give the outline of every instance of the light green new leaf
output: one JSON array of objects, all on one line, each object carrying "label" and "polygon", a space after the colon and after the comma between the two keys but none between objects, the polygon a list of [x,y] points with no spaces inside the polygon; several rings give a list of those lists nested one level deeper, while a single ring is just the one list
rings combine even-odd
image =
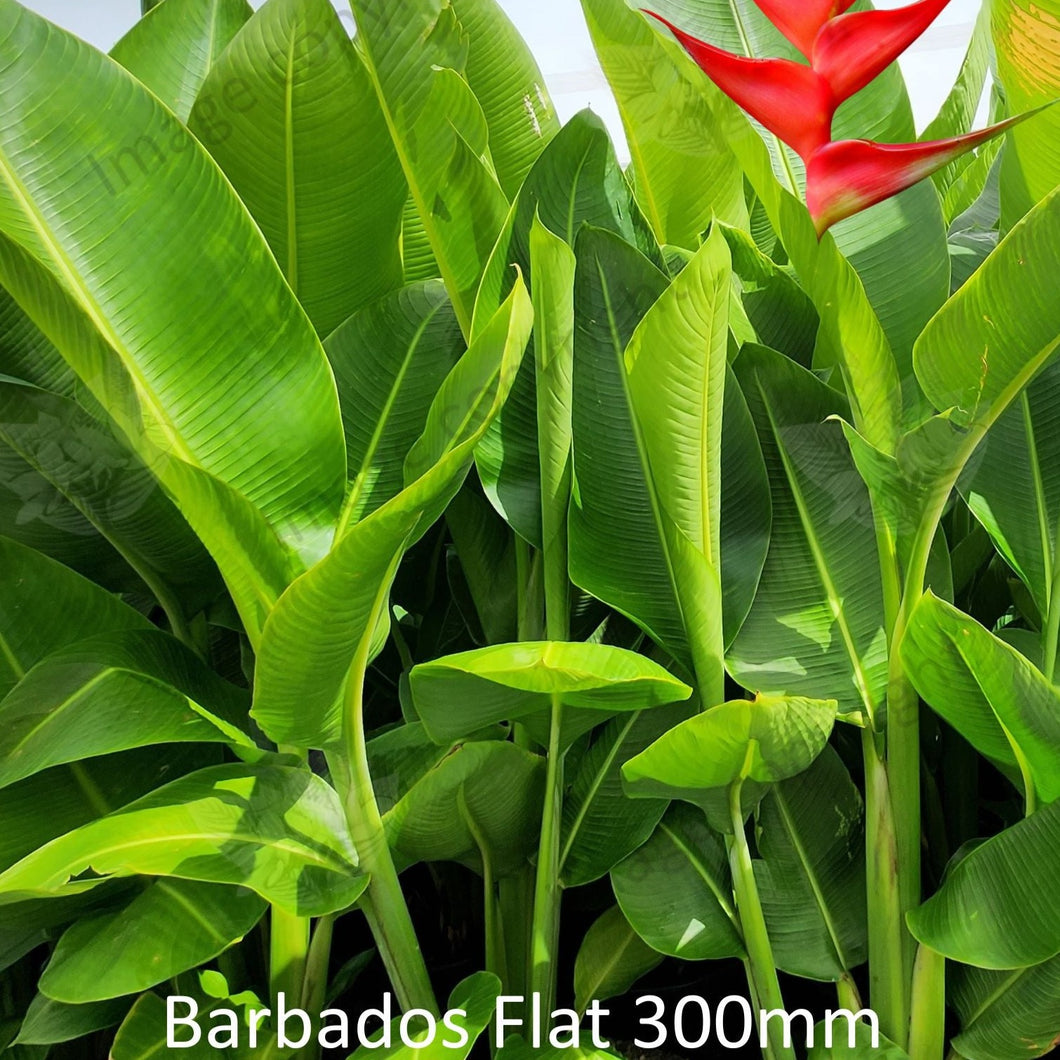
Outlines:
[{"label": "light green new leaf", "polygon": [[724,682],[721,583],[722,424],[727,362],[728,306],[732,259],[721,232],[716,229],[639,323],[624,353],[628,395],[634,416],[649,495],[688,640],[697,678],[703,689],[721,691]]},{"label": "light green new leaf", "polygon": [[501,5],[494,0],[455,0],[453,6],[462,28],[468,37],[468,51],[465,70],[466,78],[482,109],[489,129],[489,150],[501,188],[509,198],[514,198],[535,160],[559,130],[560,123],[537,62]]},{"label": "light green new leaf", "polygon": [[91,638],[52,654],[34,667],[0,703],[0,787],[7,786],[49,767],[139,747],[181,742],[230,744],[255,757],[259,752],[245,729],[248,703],[242,691],[220,679],[182,644],[159,630],[130,630]]},{"label": "light green new leaf", "polygon": [[784,780],[805,771],[824,749],[836,718],[836,702],[791,697],[759,697],[755,701],[737,700],[718,705],[674,727],[622,768],[627,791],[631,796],[667,797],[699,802],[705,793],[747,780],[763,784]]},{"label": "light green new leaf", "polygon": [[[0,2],[0,94],[24,116],[0,131],[0,281],[62,353],[165,487],[216,559],[253,637],[291,572],[292,559],[276,534],[306,557],[316,557],[326,547],[340,503],[345,464],[337,396],[323,350],[286,284],[261,234],[214,163],[174,116],[131,76],[83,43],[10,0]],[[72,123],[81,129],[87,107],[93,120],[74,140],[68,134]]]},{"label": "light green new leaf", "polygon": [[39,662],[53,652],[96,634],[111,631],[151,629],[150,623],[138,612],[71,570],[35,551],[0,537],[0,569],[5,572],[3,592],[0,596],[0,695],[5,695]]},{"label": "light green new leaf", "polygon": [[93,1004],[67,1005],[37,994],[27,1010],[15,1043],[21,1045],[50,1045],[71,1041],[114,1026],[122,1022],[131,1006],[129,999],[124,998]]},{"label": "light green new leaf", "polygon": [[[54,1001],[80,1005],[136,994],[207,962],[250,932],[266,910],[265,900],[246,888],[188,880],[160,878],[153,882],[131,901],[115,912],[79,920],[63,933],[38,983],[43,994]],[[115,952],[121,952],[121,960],[114,960]]]},{"label": "light green new leaf", "polygon": [[351,5],[357,24],[359,42],[367,61],[416,208],[466,337],[470,334],[476,292],[492,248],[503,227],[508,205],[497,179],[489,153],[489,130],[483,109],[464,77],[468,62],[468,42],[453,7],[441,0],[353,0]]},{"label": "light green new leaf", "polygon": [[1056,800],[982,844],[952,868],[939,891],[907,916],[910,929],[917,939],[948,958],[983,968],[1014,969],[1040,964],[1060,953],[1060,909],[1053,900],[1054,882],[1060,869],[1060,802]]},{"label": "light green new leaf", "polygon": [[409,864],[425,861],[457,861],[495,880],[524,868],[537,845],[545,766],[544,759],[505,741],[490,740],[467,743],[445,757],[421,777],[384,818],[389,844],[399,859]]},{"label": "light green new leaf", "polygon": [[696,709],[695,701],[614,718],[600,729],[588,751],[579,756],[563,806],[560,874],[566,887],[583,885],[599,878],[649,838],[668,806],[665,799],[629,799],[623,790],[621,770],[624,763],[644,749],[676,723],[685,719]]},{"label": "light green new leaf", "polygon": [[598,58],[617,101],[632,158],[633,182],[638,200],[660,242],[695,250],[714,216],[741,226],[747,221],[742,174],[717,125],[710,106],[708,86],[676,46],[655,33],[641,15],[622,2],[583,0],[582,7]]},{"label": "light green new leaf", "polygon": [[278,743],[325,748],[340,738],[343,715],[337,701],[355,658],[366,667],[381,619],[385,616],[390,587],[405,548],[426,533],[459,488],[469,468],[475,447],[510,391],[530,333],[533,312],[522,280],[458,363],[438,391],[421,435],[405,460],[406,489],[343,536],[329,555],[291,586],[269,618],[255,673],[254,715],[265,732]]},{"label": "light green new leaf", "polygon": [[[145,85],[183,121],[187,120],[199,91],[210,70],[238,31],[253,13],[247,0],[166,0],[133,27],[113,48],[110,56]],[[241,86],[231,85],[229,92],[242,92]]]},{"label": "light green new leaf", "polygon": [[429,281],[402,288],[354,314],[325,340],[324,347],[336,376],[347,446],[348,476],[351,484],[344,505],[344,522],[351,526],[399,493],[404,484],[403,467],[407,454],[423,430],[433,398],[466,347],[442,283]]},{"label": "light green new leaf", "polygon": [[215,565],[142,461],[115,437],[110,427],[87,413],[77,402],[52,392],[10,380],[0,379],[0,439],[86,518],[128,562],[167,608],[179,609],[206,603],[223,592]]},{"label": "light green new leaf", "polygon": [[582,1013],[593,1000],[603,1000],[624,994],[644,975],[659,965],[664,956],[647,945],[633,929],[618,906],[614,906],[597,919],[586,934],[576,957],[574,970],[575,1008]]},{"label": "light green new leaf", "polygon": [[753,865],[777,966],[790,973],[819,980],[836,980],[868,959],[862,799],[837,753],[828,747],[806,772],[775,785],[762,801],[758,816],[757,844],[760,857]]},{"label": "light green new leaf", "polygon": [[692,690],[644,655],[606,644],[559,642],[522,643],[484,647],[415,666],[410,679],[416,707],[428,733],[440,744],[465,736],[498,721],[514,719],[548,709],[554,695],[566,705],[609,713],[636,711],[687,699]]},{"label": "light green new leaf", "polygon": [[188,125],[225,172],[263,232],[287,280],[321,336],[327,335],[354,311],[402,284],[399,229],[408,189],[370,75],[329,0],[269,0],[243,27],[206,77]]},{"label": "light green new leaf", "polygon": [[0,905],[36,897],[83,893],[110,879],[133,875],[169,876],[248,887],[273,904],[298,916],[320,916],[349,906],[362,894],[368,879],[357,871],[357,858],[349,839],[342,809],[334,790],[306,770],[280,766],[254,767],[240,764],[214,767],[188,775],[115,812],[53,840],[0,874]]},{"label": "light green new leaf", "polygon": [[1050,1052],[1060,1031],[1060,956],[1038,965],[1009,972],[990,971],[962,966],[954,970],[953,983],[949,996],[961,1022],[961,1032],[953,1038],[953,1051],[969,1060],[1010,1060],[1015,1057],[1035,1058]]},{"label": "light green new leaf", "polygon": [[[1019,114],[1054,101],[1060,94],[1060,68],[1056,61],[1057,48],[1060,43],[1060,4],[1055,0],[1008,0],[990,5],[991,25],[997,60],[997,72],[1010,114]],[[1017,127],[1009,136],[1009,146],[1002,165],[1002,224],[1006,229],[1012,226],[1036,203],[1055,188],[1060,179],[1060,112],[1053,106],[1030,123]]]},{"label": "light green new leaf", "polygon": [[842,712],[871,719],[882,703],[888,675],[883,602],[870,497],[853,461],[839,424],[828,420],[847,411],[842,396],[793,361],[765,348],[745,346],[736,361],[736,371],[758,430],[772,488],[772,532],[767,559],[754,603],[728,654],[729,669],[744,687],[762,692],[837,699]]},{"label": "light green new leaf", "polygon": [[1004,765],[1019,765],[1040,798],[1047,803],[1060,797],[1060,692],[1025,656],[957,609],[928,592],[918,603],[903,640],[902,653],[907,672],[918,692],[936,712],[985,755]]},{"label": "light green new leaf", "polygon": [[728,860],[722,838],[710,829],[702,813],[689,805],[674,804],[647,843],[611,871],[611,878],[618,904],[634,930],[649,946],[661,953],[689,960],[702,960],[738,956],[744,953],[734,908]]},{"label": "light green new leaf", "polygon": [[[489,261],[475,307],[475,328],[490,315],[510,286],[514,276],[513,263],[528,277],[535,298],[539,299],[531,256],[531,235],[536,221],[559,240],[573,248],[581,227],[586,224],[614,232],[662,267],[658,247],[634,200],[603,121],[590,111],[579,112],[566,124],[538,159],[519,193]],[[475,454],[482,484],[495,507],[524,539],[540,548],[542,492],[538,437],[535,358],[526,358],[510,399]],[[563,316],[568,312],[569,295],[561,295],[565,283],[553,269],[567,270],[570,263],[558,245],[550,252],[558,260],[537,265],[550,270],[544,279],[552,299],[563,299]],[[562,327],[554,314],[552,344],[559,347],[573,340],[574,326]]]},{"label": "light green new leaf", "polygon": [[[465,1060],[479,1038],[493,1020],[502,986],[497,976],[487,972],[478,972],[457,984],[449,998],[447,1010],[464,1013],[453,1017],[454,1024],[466,1032],[467,1042],[462,1046],[446,1046],[446,1042],[455,1042],[454,1031],[439,1027],[431,1044],[420,1041],[408,1045],[400,1035],[401,1020],[394,1020],[389,1029],[391,1044],[362,1045],[348,1060],[460,1060]],[[426,1037],[427,1029],[413,1021],[407,1030],[412,1039]]]}]

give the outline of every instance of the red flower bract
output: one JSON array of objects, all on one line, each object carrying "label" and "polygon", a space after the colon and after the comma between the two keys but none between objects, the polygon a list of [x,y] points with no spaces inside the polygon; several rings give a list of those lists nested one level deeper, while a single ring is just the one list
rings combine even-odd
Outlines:
[{"label": "red flower bract", "polygon": [[898,9],[846,12],[853,0],[754,0],[765,15],[809,60],[809,65],[786,59],[756,59],[735,55],[688,34],[653,12],[645,11],[668,27],[692,58],[726,95],[801,156],[807,167],[806,201],[820,237],[834,223],[900,192],[1030,115],[1024,115],[960,137],[928,143],[882,144],[864,140],[831,141],[831,126],[837,107],[876,78],[927,29],[950,0],[921,0]]}]

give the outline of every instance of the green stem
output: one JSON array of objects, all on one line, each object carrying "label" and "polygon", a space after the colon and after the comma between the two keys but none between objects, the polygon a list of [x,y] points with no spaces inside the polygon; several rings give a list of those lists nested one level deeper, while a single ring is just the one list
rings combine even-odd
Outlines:
[{"label": "green stem", "polygon": [[917,1060],[942,1060],[945,1046],[945,957],[924,946],[919,946],[916,956],[913,979],[912,1006],[908,1053]]},{"label": "green stem", "polygon": [[[1060,563],[1054,555],[1052,564],[1053,568],[1049,591],[1047,623],[1043,634],[1043,673],[1050,682],[1054,680],[1060,633]],[[1060,523],[1056,531],[1056,541],[1060,543]]]},{"label": "green stem", "polygon": [[534,891],[534,910],[531,934],[531,965],[529,975],[531,992],[541,994],[543,1010],[547,1012],[554,1008],[556,985],[556,967],[560,922],[561,887],[559,879],[560,831],[562,816],[564,757],[561,742],[563,707],[558,697],[553,696],[545,791]]},{"label": "green stem", "polygon": [[836,982],[837,1001],[840,1008],[853,1013],[861,1011],[864,1007],[863,1002],[856,984],[851,974],[847,972]]},{"label": "green stem", "polygon": [[280,993],[284,993],[289,1007],[301,1000],[309,943],[310,920],[290,913],[274,905],[271,911],[270,946],[270,973],[271,989],[274,1003]]},{"label": "green stem", "polygon": [[460,813],[479,850],[483,873],[485,944],[486,970],[498,976],[503,982],[505,978],[505,960],[503,935],[499,921],[497,890],[489,843],[467,804],[464,788],[461,786],[457,794],[457,802]]},{"label": "green stem", "polygon": [[[742,927],[747,957],[759,1004],[759,1011],[784,1011],[784,1004],[753,869],[753,865],[747,840],[741,800],[742,781],[730,786],[729,798],[731,819],[734,832],[730,850],[730,863],[737,902],[737,909]],[[784,1044],[782,1030],[775,1019],[768,1023],[768,1060],[795,1060],[795,1053],[792,1047]]]},{"label": "green stem", "polygon": [[527,865],[513,875],[505,877],[498,882],[498,914],[503,935],[506,974],[502,979],[505,994],[524,997],[528,994],[528,974],[530,962],[530,940],[532,936],[534,877],[533,866]]},{"label": "green stem", "polygon": [[370,639],[366,637],[358,650],[348,681],[344,723],[346,754],[344,765],[348,772],[344,803],[348,823],[361,868],[371,878],[368,887],[360,902],[398,1000],[403,1009],[418,1008],[438,1014],[438,1006],[389,847],[370,774],[363,716],[363,689]]},{"label": "green stem", "polygon": [[[337,916],[333,914],[318,919],[312,933],[307,960],[300,1007],[315,1020],[325,1007],[327,994],[329,969],[334,926]],[[318,1060],[321,1054],[321,1047],[315,1035],[299,1053],[303,1060]]]}]

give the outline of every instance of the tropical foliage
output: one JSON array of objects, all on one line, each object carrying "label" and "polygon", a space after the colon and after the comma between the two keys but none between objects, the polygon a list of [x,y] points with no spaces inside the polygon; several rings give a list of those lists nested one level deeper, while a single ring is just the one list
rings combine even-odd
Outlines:
[{"label": "tropical foliage", "polygon": [[[144,15],[107,57],[11,0],[0,1],[0,1056],[14,1059],[166,1056],[166,995],[191,997],[205,1014],[289,1002],[364,1014],[392,990],[393,1013],[458,1006],[467,1048],[483,1049],[497,995],[539,995],[544,1009],[649,993],[722,998],[741,976],[756,1009],[875,1010],[883,1036],[810,1056],[991,1060],[1045,1055],[1060,1034],[1060,697],[1056,669],[1060,631],[1060,173],[1055,110],[1030,115],[1060,94],[1058,0],[997,0],[985,6],[957,83],[918,146],[905,81],[892,59],[945,5],[927,0],[884,19],[863,3],[659,0],[657,20],[618,0],[581,0],[585,18],[620,111],[631,162],[625,169],[601,120],[585,111],[561,126],[537,65],[495,0],[353,0],[349,22],[324,0],[144,0]],[[747,69],[814,83],[818,107],[783,113],[739,81]],[[321,1055],[320,1041],[281,1051],[273,1021],[244,1056]],[[772,1022],[761,1045],[767,1060],[803,1055]],[[512,1035],[501,1049],[513,1059],[553,1054]],[[984,93],[1002,138],[973,131]],[[615,1004],[614,1041],[634,1037],[624,1004]],[[843,64],[881,33],[872,62]],[[454,1055],[396,1044],[381,1055]]]}]

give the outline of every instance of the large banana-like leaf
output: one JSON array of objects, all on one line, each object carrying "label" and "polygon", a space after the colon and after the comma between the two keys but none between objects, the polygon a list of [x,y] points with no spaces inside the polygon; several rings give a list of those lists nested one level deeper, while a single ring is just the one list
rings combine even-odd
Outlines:
[{"label": "large banana-like leaf", "polygon": [[970,1060],[1009,1060],[1013,1057],[1035,1058],[1053,1050],[1060,1027],[1060,957],[1055,957],[1036,966],[1009,971],[991,971],[963,966],[954,971],[949,997],[961,1020],[961,1032],[952,1039],[955,1053]]},{"label": "large banana-like leaf", "polygon": [[[114,1026],[122,1022],[131,1006],[129,999],[125,998],[89,1005],[68,1005],[53,1001],[42,994],[38,994],[28,1008],[14,1044],[22,1046],[51,1045],[71,1041]],[[22,1054],[18,1051],[14,1051],[16,1056]]]},{"label": "large banana-like leaf", "polygon": [[467,80],[483,110],[489,130],[489,148],[500,186],[509,198],[514,198],[536,158],[559,129],[559,121],[537,62],[497,0],[455,0],[453,5],[461,26],[469,38],[465,72]]},{"label": "large banana-like leaf", "polygon": [[[1018,114],[1055,101],[1060,93],[1060,69],[1056,62],[1056,48],[1059,39],[1060,4],[1055,0],[1008,0],[990,5],[992,31],[997,60],[997,70],[1010,114]],[[1044,196],[1051,192],[1060,180],[1060,111],[1052,106],[1031,125],[1016,128],[1010,135],[1010,148],[1006,151],[1002,169],[1002,224],[1006,228],[1010,227]]]},{"label": "large banana-like leaf", "polygon": [[276,742],[324,748],[340,738],[343,717],[337,700],[356,656],[367,663],[381,619],[385,617],[390,588],[404,550],[425,533],[455,494],[469,469],[473,450],[509,393],[531,330],[532,309],[522,281],[451,372],[437,394],[422,434],[406,458],[405,473],[408,487],[345,534],[328,556],[290,587],[270,617],[256,667],[254,717]]},{"label": "large banana-like leaf", "polygon": [[139,747],[181,742],[231,744],[254,756],[258,749],[239,725],[246,725],[246,696],[219,678],[179,642],[158,630],[130,630],[97,636],[53,653],[32,669],[0,703],[0,786],[6,786],[53,766]]},{"label": "large banana-like leaf", "polygon": [[468,58],[468,42],[453,7],[441,0],[352,0],[360,40],[416,208],[465,335],[470,335],[475,296],[489,255],[504,224],[508,203],[499,185],[489,154],[489,131],[483,110],[464,77]]},{"label": "large banana-like leaf", "polygon": [[1018,764],[1039,797],[1048,802],[1060,797],[1060,691],[1022,654],[957,609],[928,592],[917,605],[900,649],[910,678],[926,702],[979,751],[996,762],[1014,769]]},{"label": "large banana-like leaf", "polygon": [[465,348],[459,327],[443,286],[438,280],[404,287],[356,313],[327,338],[324,345],[336,377],[343,414],[350,485],[344,505],[343,523],[351,526],[399,493],[403,485],[404,459],[423,430],[435,394]]},{"label": "large banana-like leaf", "polygon": [[402,211],[409,192],[367,69],[329,0],[268,0],[232,41],[205,80],[188,125],[215,158],[258,223],[296,296],[322,336],[327,335],[359,307],[401,285],[403,277],[399,243]]},{"label": "large banana-like leaf", "polygon": [[549,709],[554,697],[567,706],[605,713],[632,712],[686,700],[692,690],[650,659],[635,652],[607,644],[560,642],[522,642],[485,647],[420,664],[411,671],[410,684],[417,710],[427,732],[441,745],[463,737],[503,720],[520,718]]},{"label": "large banana-like leaf", "polygon": [[[949,292],[949,266],[945,231],[938,195],[933,185],[925,182],[838,225],[834,233],[835,242],[857,272],[904,375],[909,374],[909,354],[916,336]],[[853,300],[849,306],[826,306],[813,258],[830,257],[835,250],[827,245],[819,255],[799,232],[801,225],[780,206],[781,188],[800,195],[804,180],[801,164],[793,152],[766,133],[777,179],[772,180],[722,113],[730,108],[712,84],[701,89],[712,100],[723,135],[743,166],[801,278],[823,312],[840,317],[860,312],[856,287],[848,292]],[[734,53],[760,57],[800,58],[792,45],[781,38],[752,0],[660,0],[657,9],[679,27]],[[901,74],[894,65],[838,110],[833,125],[833,137],[899,142],[915,140],[914,118]],[[914,271],[918,279],[913,291],[907,278]],[[844,285],[842,264],[833,275]],[[865,348],[876,339],[868,334],[861,339]],[[826,272],[832,272],[836,263],[829,263]]]},{"label": "large banana-like leaf", "polygon": [[[145,85],[183,121],[187,120],[198,93],[207,75],[234,36],[253,13],[247,0],[165,0],[149,17],[141,19],[112,49],[111,56]],[[233,83],[229,90],[234,93],[242,90]]]},{"label": "large banana-like leaf", "polygon": [[164,494],[144,463],[115,437],[111,429],[71,399],[32,386],[0,379],[0,439],[42,478],[60,492],[103,535],[158,596],[161,603],[179,613],[205,604],[223,592],[215,567],[179,512]]},{"label": "large banana-like leaf", "polygon": [[614,906],[599,917],[589,929],[579,949],[574,968],[575,1004],[578,1011],[583,1012],[591,1002],[625,994],[635,982],[662,962],[664,956],[650,947],[636,934],[619,907]]},{"label": "large banana-like leaf", "polygon": [[[488,318],[510,288],[514,273],[511,265],[518,265],[534,290],[531,256],[531,234],[536,218],[546,230],[572,248],[584,223],[618,234],[662,267],[660,251],[632,196],[603,122],[590,111],[582,111],[568,122],[541,155],[527,177],[489,261],[475,307],[476,322]],[[510,398],[476,452],[476,465],[488,497],[517,533],[536,546],[541,546],[542,492],[538,437],[535,358],[527,357]],[[570,341],[571,333],[554,336],[554,342]],[[544,281],[551,289],[556,283],[550,275]]]},{"label": "large banana-like leaf", "polygon": [[126,72],[81,42],[9,0],[0,3],[1,89],[9,113],[20,117],[0,129],[0,279],[36,324],[57,346],[159,478],[216,558],[253,635],[292,570],[277,534],[310,558],[326,547],[340,503],[345,461],[336,391],[323,351],[257,229],[219,170],[176,118]]},{"label": "large banana-like leaf", "polygon": [[150,623],[132,608],[62,565],[22,545],[0,537],[0,567],[5,573],[4,591],[0,596],[0,695],[6,695],[32,667],[53,652],[95,634],[111,631],[151,629]]},{"label": "large banana-like leaf", "polygon": [[0,905],[27,898],[83,893],[112,878],[134,875],[169,876],[248,887],[275,905],[300,916],[324,915],[347,907],[361,895],[368,879],[360,874],[337,794],[327,784],[303,768],[232,766],[214,767],[183,777],[113,814],[57,838],[0,874]]},{"label": "large banana-like leaf", "polygon": [[659,242],[694,250],[714,217],[742,226],[747,220],[741,169],[722,137],[709,103],[708,86],[676,45],[655,34],[643,17],[624,3],[607,0],[582,0],[582,7],[598,57],[615,96],[630,147],[637,199],[649,220]]},{"label": "large banana-like leaf", "polygon": [[84,389],[76,375],[53,344],[23,311],[6,290],[0,287],[0,374],[24,381],[70,398]]},{"label": "large banana-like leaf", "polygon": [[494,881],[524,868],[538,844],[540,808],[544,794],[545,760],[506,741],[491,740],[467,743],[444,758],[416,782],[384,818],[388,839],[397,857],[408,864],[423,861],[455,861],[465,864]]},{"label": "large banana-like leaf", "polygon": [[1060,802],[1056,800],[982,844],[952,867],[939,891],[907,916],[911,932],[924,944],[952,959],[987,969],[1018,969],[1038,964],[1060,953],[1060,911],[1052,899],[1053,881],[1060,870]]},{"label": "large banana-like leaf", "polygon": [[[658,301],[661,321],[688,304],[689,316],[713,334],[713,321],[706,316],[705,286],[696,299],[696,269],[677,278],[668,303],[659,302],[667,282],[660,272],[631,246],[609,233],[586,227],[577,241],[576,314],[573,423],[575,484],[570,527],[571,575],[575,583],[634,619],[691,671],[693,654],[675,580],[674,549],[680,549],[685,559],[683,570],[696,569],[695,548],[673,531],[667,537],[654,496],[658,496],[634,414],[625,354],[635,332]],[[740,390],[731,373],[727,373],[721,427],[721,473],[713,488],[713,504],[720,486],[720,536],[722,607],[708,621],[721,620],[727,640],[735,636],[754,594],[769,534],[769,503],[761,454]],[[671,362],[671,379],[678,363],[695,359],[693,336],[686,327],[680,351],[663,344],[656,355]],[[703,578],[686,586],[686,604],[694,612]],[[661,409],[647,406],[645,411],[661,423]],[[709,248],[699,266],[706,270],[715,248]],[[681,443],[685,450],[699,442],[691,435]]]},{"label": "large banana-like leaf", "polygon": [[[244,888],[172,878],[158,878],[118,911],[80,921],[66,930],[58,942],[38,985],[43,994],[56,1001],[80,1005],[138,993],[209,961],[249,932],[263,915],[267,904],[254,892]],[[120,946],[121,960],[114,961],[115,947]]]},{"label": "large banana-like leaf", "polygon": [[597,880],[649,838],[667,808],[667,800],[630,799],[624,794],[621,771],[626,761],[643,750],[676,723],[690,716],[697,706],[693,701],[615,718],[600,730],[589,749],[577,759],[563,807],[560,865],[560,875],[566,887],[577,886]]},{"label": "large banana-like leaf", "polygon": [[722,838],[710,829],[702,813],[690,805],[673,804],[649,841],[612,870],[611,879],[620,908],[639,936],[658,952],[692,961],[743,955],[741,935],[734,909],[728,861]]},{"label": "large banana-like leaf", "polygon": [[861,797],[837,753],[828,747],[806,772],[772,787],[759,808],[757,842],[760,858],[753,865],[777,966],[790,973],[822,980],[837,980],[867,959],[867,937],[863,813]]},{"label": "large banana-like leaf", "polygon": [[761,347],[745,346],[735,365],[760,435],[772,489],[772,537],[757,596],[727,658],[732,674],[746,687],[764,692],[836,698],[842,711],[871,719],[882,704],[887,678],[887,650],[879,569],[874,560],[876,545],[868,493],[856,470],[839,424],[827,419],[845,412],[844,398],[805,369],[777,353]]}]

